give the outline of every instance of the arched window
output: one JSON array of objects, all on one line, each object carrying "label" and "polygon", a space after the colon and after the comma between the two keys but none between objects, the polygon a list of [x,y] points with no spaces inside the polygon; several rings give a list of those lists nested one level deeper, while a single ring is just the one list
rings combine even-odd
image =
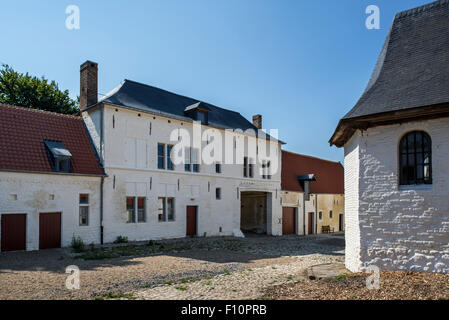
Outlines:
[{"label": "arched window", "polygon": [[400,185],[427,184],[432,184],[432,169],[431,146],[431,138],[427,133],[420,131],[415,131],[407,134],[400,140]]}]

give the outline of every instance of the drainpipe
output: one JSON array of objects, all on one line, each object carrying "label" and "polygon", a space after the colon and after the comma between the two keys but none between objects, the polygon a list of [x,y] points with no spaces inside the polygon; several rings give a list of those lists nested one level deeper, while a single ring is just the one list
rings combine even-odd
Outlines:
[{"label": "drainpipe", "polygon": [[317,207],[318,209],[318,194],[316,194],[315,197],[315,234],[318,234],[317,230],[318,214]]},{"label": "drainpipe", "polygon": [[305,202],[306,202],[305,199],[305,192],[303,192],[303,234],[305,237],[306,233],[306,228],[305,219],[306,215]]},{"label": "drainpipe", "polygon": [[[104,194],[103,196],[104,190],[104,177],[103,175],[101,179],[100,194],[100,242],[102,246],[104,243],[104,231],[103,216],[104,198]],[[103,169],[104,171],[104,157],[103,153],[104,135],[104,111],[105,109],[103,104],[101,107],[100,128],[100,157]]]},{"label": "drainpipe", "polygon": [[101,177],[100,196],[100,242],[102,246],[104,243],[104,236],[103,217],[103,196],[104,180],[104,176]]}]

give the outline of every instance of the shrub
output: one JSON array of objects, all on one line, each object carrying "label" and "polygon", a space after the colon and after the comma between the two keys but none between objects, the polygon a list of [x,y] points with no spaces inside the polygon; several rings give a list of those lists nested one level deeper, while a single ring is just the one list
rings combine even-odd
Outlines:
[{"label": "shrub", "polygon": [[115,244],[128,243],[128,238],[123,236],[117,236],[116,240],[113,243]]},{"label": "shrub", "polygon": [[75,236],[72,237],[71,246],[72,248],[75,253],[79,253],[84,252],[85,248],[84,242],[83,241],[80,236],[75,237]]}]

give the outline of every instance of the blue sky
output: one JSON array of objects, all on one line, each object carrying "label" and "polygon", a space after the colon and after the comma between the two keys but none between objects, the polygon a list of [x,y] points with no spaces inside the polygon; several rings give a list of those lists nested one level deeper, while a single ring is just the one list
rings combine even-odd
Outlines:
[{"label": "blue sky", "polygon": [[[280,139],[288,143],[283,149],[339,161],[343,161],[343,150],[329,147],[328,141],[341,117],[353,106],[364,90],[395,13],[430,2],[429,0],[344,0],[290,0],[232,0],[88,1],[51,1],[3,1],[0,9],[1,63],[7,63],[18,71],[46,77],[57,81],[61,89],[68,89],[74,98],[79,93],[79,65],[88,59],[99,63],[99,93],[106,94],[124,79],[130,79],[152,85],[239,112],[248,119],[258,112],[263,115],[264,128],[278,128]],[[69,30],[65,27],[66,7],[73,4],[80,8],[80,30]],[[380,30],[368,30],[365,26],[367,5],[377,5],[380,9]]]}]

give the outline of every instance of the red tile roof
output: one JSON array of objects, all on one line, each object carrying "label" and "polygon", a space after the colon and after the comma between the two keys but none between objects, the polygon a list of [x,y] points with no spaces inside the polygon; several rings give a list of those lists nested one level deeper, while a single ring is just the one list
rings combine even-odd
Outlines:
[{"label": "red tile roof", "polygon": [[72,168],[72,173],[79,174],[102,175],[103,171],[99,164],[96,155],[81,117],[77,116],[67,115],[33,109],[0,104],[0,170],[11,170],[41,172],[52,172],[52,168],[45,149],[44,140],[48,140],[61,141],[72,154],[71,164]]},{"label": "red tile roof", "polygon": [[316,181],[310,181],[311,193],[344,194],[344,169],[340,162],[334,162],[309,156],[294,153],[282,150],[282,152],[281,186],[283,190],[304,192],[298,181],[297,177],[301,175],[312,174],[316,175]]}]

